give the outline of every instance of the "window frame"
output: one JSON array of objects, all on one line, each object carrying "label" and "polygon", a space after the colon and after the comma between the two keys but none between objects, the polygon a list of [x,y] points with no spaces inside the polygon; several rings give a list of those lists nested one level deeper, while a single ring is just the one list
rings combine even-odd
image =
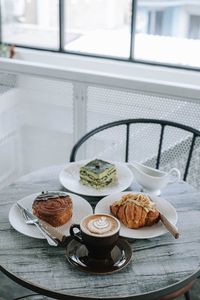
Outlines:
[{"label": "window frame", "polygon": [[[135,37],[136,27],[137,5],[137,0],[131,0],[131,25],[130,42],[129,57],[127,58],[104,55],[99,55],[90,53],[80,52],[65,50],[64,44],[65,44],[64,34],[65,22],[64,8],[65,6],[65,0],[58,0],[58,8],[59,12],[58,17],[59,24],[58,28],[59,32],[59,45],[58,49],[53,49],[40,47],[28,46],[20,44],[15,44],[18,48],[43,51],[55,53],[60,53],[65,54],[76,55],[84,57],[90,57],[98,59],[104,59],[108,60],[121,61],[131,63],[135,63],[144,65],[155,66],[165,67],[183,70],[200,71],[200,67],[187,66],[178,64],[158,62],[154,62],[141,59],[135,59],[134,54],[134,49]],[[0,1],[0,44],[2,44],[2,21],[1,4],[1,0]],[[5,44],[11,47],[11,44],[7,43]]]}]

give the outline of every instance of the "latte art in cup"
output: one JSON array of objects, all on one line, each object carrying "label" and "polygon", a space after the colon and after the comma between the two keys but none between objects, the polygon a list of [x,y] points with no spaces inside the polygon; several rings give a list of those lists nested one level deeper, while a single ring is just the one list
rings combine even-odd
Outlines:
[{"label": "latte art in cup", "polygon": [[90,235],[103,236],[111,235],[118,231],[119,229],[119,225],[117,221],[114,217],[108,215],[98,214],[96,215],[92,215],[84,219],[85,220],[81,223],[81,227],[83,231]]},{"label": "latte art in cup", "polygon": [[89,231],[93,233],[102,234],[108,232],[112,229],[112,222],[108,219],[110,218],[104,217],[100,217],[100,218],[92,220],[89,221],[87,225]]}]

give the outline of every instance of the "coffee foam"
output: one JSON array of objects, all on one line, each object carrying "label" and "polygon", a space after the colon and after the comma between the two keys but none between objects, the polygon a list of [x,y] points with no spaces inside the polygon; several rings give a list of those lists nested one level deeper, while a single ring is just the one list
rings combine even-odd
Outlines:
[{"label": "coffee foam", "polygon": [[90,235],[92,235],[105,236],[114,234],[119,228],[119,224],[117,220],[112,217],[108,215],[99,214],[97,215],[93,215],[86,218],[84,220],[81,227],[83,231]]}]

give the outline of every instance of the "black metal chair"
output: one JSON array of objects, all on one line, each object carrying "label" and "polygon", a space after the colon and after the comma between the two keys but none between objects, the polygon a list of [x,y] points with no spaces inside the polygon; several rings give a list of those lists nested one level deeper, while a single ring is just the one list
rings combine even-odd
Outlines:
[{"label": "black metal chair", "polygon": [[[152,119],[142,119],[128,119],[116,121],[100,126],[90,131],[80,138],[77,142],[73,147],[71,151],[70,158],[70,162],[74,162],[76,160],[78,152],[81,146],[85,143],[90,139],[98,134],[103,131],[105,131],[105,138],[107,135],[107,131],[112,128],[125,127],[125,138],[124,161],[127,162],[129,161],[129,156],[131,144],[131,139],[134,138],[134,126],[138,124],[146,126],[142,132],[144,133],[148,129],[149,132],[151,132],[149,126],[154,125],[158,126],[159,130],[158,140],[156,152],[152,159],[147,159],[146,163],[158,169],[161,167],[165,168],[164,164],[161,166],[163,162],[165,163],[171,159],[173,150],[175,153],[173,159],[176,155],[176,160],[179,160],[181,154],[184,155],[184,167],[182,171],[184,182],[187,179],[192,159],[195,149],[200,148],[200,131],[196,129],[186,125],[166,120]],[[177,141],[170,149],[164,146],[164,141],[168,128],[176,130]],[[189,291],[192,285],[190,284],[179,291],[178,291],[163,298],[163,300],[174,299],[179,296],[184,295],[186,300],[190,300],[190,295]],[[179,140],[178,137],[177,130],[182,133],[184,131],[184,135]],[[170,139],[170,135],[168,130],[168,140]],[[94,155],[98,155],[95,149],[94,151]],[[141,142],[145,144],[145,139]],[[138,131],[138,127],[135,131],[139,132]],[[133,132],[131,135],[131,130],[133,130]],[[153,127],[153,133],[155,128]],[[154,141],[152,139],[152,144]],[[173,138],[173,134],[171,133]]]},{"label": "black metal chair", "polygon": [[[147,127],[148,125],[148,131],[150,125],[158,125],[160,133],[158,137],[157,152],[152,159],[146,159],[146,164],[156,168],[164,168],[164,162],[169,161],[173,151],[177,153],[177,161],[180,157],[180,153],[185,155],[184,164],[184,169],[182,170],[183,178],[185,182],[187,178],[192,157],[195,147],[200,146],[200,131],[196,129],[189,126],[174,122],[166,120],[152,119],[126,119],[112,122],[98,127],[90,131],[80,138],[77,142],[73,147],[71,151],[70,158],[70,162],[74,162],[76,159],[78,151],[82,145],[94,136],[103,131],[105,131],[105,137],[107,134],[107,130],[116,127],[125,127],[125,146],[124,161],[129,162],[130,144],[132,139],[134,139],[134,125],[142,124]],[[172,149],[167,149],[163,145],[165,134],[168,128],[180,130],[186,134],[170,148]],[[154,133],[156,127],[153,127],[152,132]],[[133,129],[133,134],[131,134],[131,129]],[[170,135],[168,131],[168,140]],[[145,144],[145,140],[143,140],[142,143]],[[146,131],[145,126],[143,132]],[[177,131],[175,136],[178,136]],[[180,150],[177,150],[179,145]],[[136,148],[135,144],[133,148]],[[93,153],[96,155],[96,151]],[[163,155],[164,159],[161,159]],[[173,136],[173,133],[170,134]],[[176,155],[172,156],[175,157]]]}]

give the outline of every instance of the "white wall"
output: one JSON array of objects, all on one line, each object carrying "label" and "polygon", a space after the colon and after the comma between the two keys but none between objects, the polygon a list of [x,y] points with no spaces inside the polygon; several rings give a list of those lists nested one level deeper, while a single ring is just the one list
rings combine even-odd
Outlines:
[{"label": "white wall", "polygon": [[17,107],[18,107],[17,90],[15,87],[3,86],[0,85],[0,188],[9,181],[11,181],[16,178],[19,174],[20,159],[20,137],[18,124]]}]

